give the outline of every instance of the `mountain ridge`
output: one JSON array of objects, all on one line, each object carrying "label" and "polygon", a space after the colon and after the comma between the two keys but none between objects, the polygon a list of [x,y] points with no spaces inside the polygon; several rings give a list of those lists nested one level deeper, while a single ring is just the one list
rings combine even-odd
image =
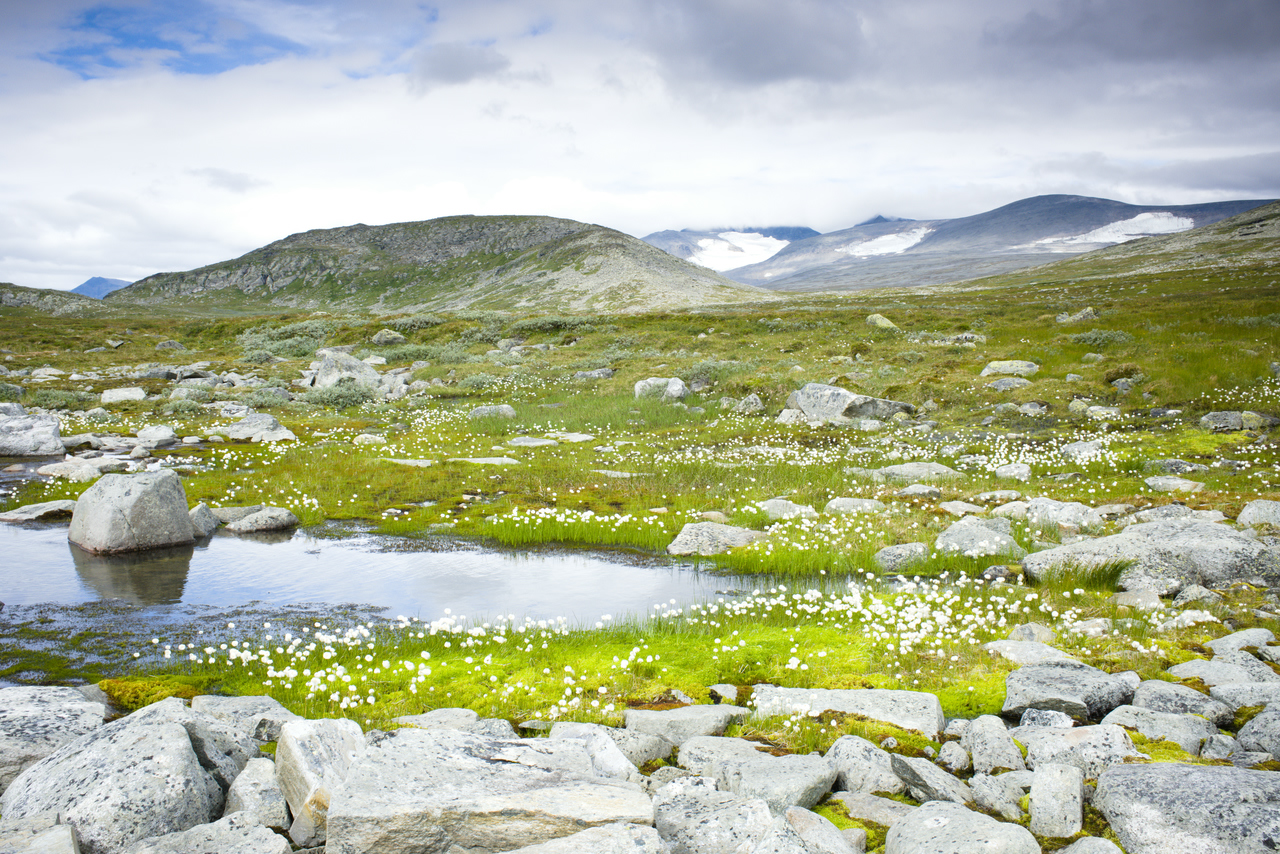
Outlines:
[{"label": "mountain ridge", "polygon": [[70,292],[97,299],[103,298],[109,293],[131,284],[129,280],[124,280],[94,276],[74,288]]}]

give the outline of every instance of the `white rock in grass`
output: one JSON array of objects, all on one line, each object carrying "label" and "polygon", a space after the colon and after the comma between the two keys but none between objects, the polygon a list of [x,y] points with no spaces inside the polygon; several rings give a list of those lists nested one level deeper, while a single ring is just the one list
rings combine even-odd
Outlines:
[{"label": "white rock in grass", "polygon": [[754,504],[763,511],[769,520],[783,520],[798,517],[805,519],[818,519],[818,514],[812,506],[798,504],[789,500],[780,498],[776,498],[757,502]]},{"label": "white rock in grass", "polygon": [[765,536],[763,532],[712,522],[686,523],[673,541],[666,549],[670,555],[711,555],[722,554],[734,548],[745,546]]},{"label": "white rock in grass", "polygon": [[1238,525],[1247,526],[1256,526],[1265,525],[1280,529],[1280,501],[1257,499],[1247,503],[1237,518]]},{"label": "white rock in grass", "polygon": [[66,451],[59,432],[60,424],[57,415],[20,415],[12,417],[0,417],[0,456],[39,456],[60,455]]},{"label": "white rock in grass", "polygon": [[880,513],[886,511],[886,504],[874,499],[851,498],[839,497],[830,500],[825,506],[823,512],[829,515],[842,514],[861,514]]},{"label": "white rock in grass", "polygon": [[1021,826],[1002,822],[970,810],[959,804],[944,802],[931,802],[920,807],[893,825],[886,838],[885,854],[975,854],[979,852],[998,852],[1002,854],[1040,854],[1041,848],[1031,833]]}]

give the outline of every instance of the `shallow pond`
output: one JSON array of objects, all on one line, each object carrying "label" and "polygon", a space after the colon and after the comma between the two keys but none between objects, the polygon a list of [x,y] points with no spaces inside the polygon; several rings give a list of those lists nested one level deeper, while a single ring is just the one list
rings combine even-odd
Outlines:
[{"label": "shallow pond", "polygon": [[336,539],[312,536],[305,532],[249,538],[220,533],[205,544],[125,555],[95,556],[68,544],[65,525],[25,526],[0,524],[0,601],[12,606],[46,603],[72,604],[116,600],[143,607],[179,604],[231,606],[260,602],[281,606],[303,603],[368,604],[383,609],[386,615],[435,619],[447,613],[475,617],[506,614],[537,619],[564,617],[576,624],[592,624],[604,615],[645,614],[656,604],[710,597],[723,590],[752,589],[760,580],[702,574],[690,565],[642,555],[571,550],[505,551],[449,541],[429,543],[363,534]]}]

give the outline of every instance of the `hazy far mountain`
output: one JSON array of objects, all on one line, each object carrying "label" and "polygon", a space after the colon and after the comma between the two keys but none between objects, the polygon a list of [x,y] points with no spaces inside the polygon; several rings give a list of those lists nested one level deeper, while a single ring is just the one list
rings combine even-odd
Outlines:
[{"label": "hazy far mountain", "polygon": [[131,284],[129,281],[95,276],[87,280],[80,285],[72,289],[71,292],[97,299],[101,299],[110,293]]},{"label": "hazy far mountain", "polygon": [[702,231],[690,229],[656,232],[643,238],[644,242],[657,247],[674,256],[717,271],[722,271],[765,261],[792,242],[818,236],[818,231],[804,226],[778,226],[774,227],[746,227],[739,229],[717,229]]}]

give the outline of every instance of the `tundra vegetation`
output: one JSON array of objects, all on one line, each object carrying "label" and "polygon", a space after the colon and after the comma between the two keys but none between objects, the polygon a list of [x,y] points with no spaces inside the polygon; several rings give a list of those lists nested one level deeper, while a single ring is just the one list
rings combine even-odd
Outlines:
[{"label": "tundra vegetation", "polygon": [[[1205,620],[1171,627],[1165,610],[1143,611],[1112,601],[1117,571],[1065,573],[1043,583],[980,581],[989,566],[1016,559],[943,554],[932,543],[957,518],[938,505],[1004,489],[1090,505],[1127,504],[1138,510],[1178,502],[1234,518],[1250,500],[1280,500],[1280,447],[1274,427],[1215,433],[1200,426],[1201,415],[1223,410],[1279,413],[1280,295],[1273,266],[1228,267],[1093,279],[1077,263],[1071,280],[1033,281],[1034,271],[960,286],[793,297],[785,302],[645,314],[552,317],[495,311],[384,315],[167,316],[163,307],[136,319],[51,318],[23,308],[6,312],[3,365],[11,372],[50,366],[66,372],[35,383],[0,376],[0,395],[61,415],[64,435],[170,424],[180,436],[207,436],[237,419],[222,416],[215,401],[242,401],[281,420],[298,441],[204,443],[155,451],[182,472],[188,500],[218,506],[266,504],[289,508],[313,531],[362,529],[408,538],[477,538],[508,546],[565,546],[662,552],[684,525],[710,514],[768,534],[750,545],[701,560],[705,570],[757,575],[755,592],[697,603],[656,603],[650,614],[603,615],[595,624],[524,620],[515,615],[407,615],[384,621],[233,625],[216,632],[138,639],[95,672],[126,708],[169,692],[267,693],[307,717],[348,716],[374,728],[435,707],[466,706],[487,717],[619,723],[626,707],[665,707],[682,693],[705,702],[711,684],[899,688],[935,692],[949,717],[1000,713],[1010,664],[980,649],[1021,622],[1039,622],[1059,632],[1057,646],[1088,664],[1156,679],[1226,631],[1269,623],[1267,590],[1241,582],[1204,607]],[[774,421],[792,393],[811,381],[912,404],[917,414],[874,430]],[[408,372],[419,389],[395,401],[344,385],[306,393],[293,385],[317,347],[344,346]],[[843,733],[887,735],[894,728],[849,716],[796,714],[746,723],[735,732],[789,751],[824,750]],[[173,402],[169,380],[123,377],[160,360],[262,380]],[[941,497],[899,496],[904,485],[873,476],[876,468],[914,461],[942,462],[964,476],[932,483]],[[1149,462],[1174,458],[1204,465],[1195,493],[1153,492]],[[1027,386],[998,392],[980,372],[996,360],[1027,360],[1040,366]],[[76,496],[88,486],[55,479],[28,482],[7,498],[7,507]],[[1079,530],[1013,521],[1012,536],[1029,553],[1056,545]],[[902,572],[883,572],[872,558],[885,546],[917,542],[931,546],[923,561]],[[633,394],[637,380],[679,376],[696,391],[678,404]],[[103,388],[140,384],[150,398],[113,404],[105,421],[86,414]],[[814,507],[818,515],[772,520],[758,503],[775,497]],[[881,512],[825,514],[826,502],[841,497],[880,500]],[[577,433],[591,439],[525,447],[512,439]],[[1069,627],[1100,616],[1113,619],[1111,632],[1092,637]],[[515,418],[471,418],[473,408],[500,403],[514,407]],[[1091,460],[1063,456],[1064,445],[1099,442]],[[731,405],[758,395],[766,415],[735,414]],[[909,750],[940,747],[916,734],[892,731]],[[518,461],[497,467],[456,461],[496,455]],[[1088,305],[1098,316],[1073,324],[1056,320]],[[371,344],[382,329],[398,330],[404,342]],[[1011,463],[1030,467],[1021,480],[996,475]],[[180,342],[188,352],[156,352],[166,338]],[[603,367],[615,372],[606,379],[574,379]],[[897,330],[867,323],[872,313],[888,317]],[[108,337],[126,343],[94,353]],[[291,389],[292,401],[262,389]]]}]

